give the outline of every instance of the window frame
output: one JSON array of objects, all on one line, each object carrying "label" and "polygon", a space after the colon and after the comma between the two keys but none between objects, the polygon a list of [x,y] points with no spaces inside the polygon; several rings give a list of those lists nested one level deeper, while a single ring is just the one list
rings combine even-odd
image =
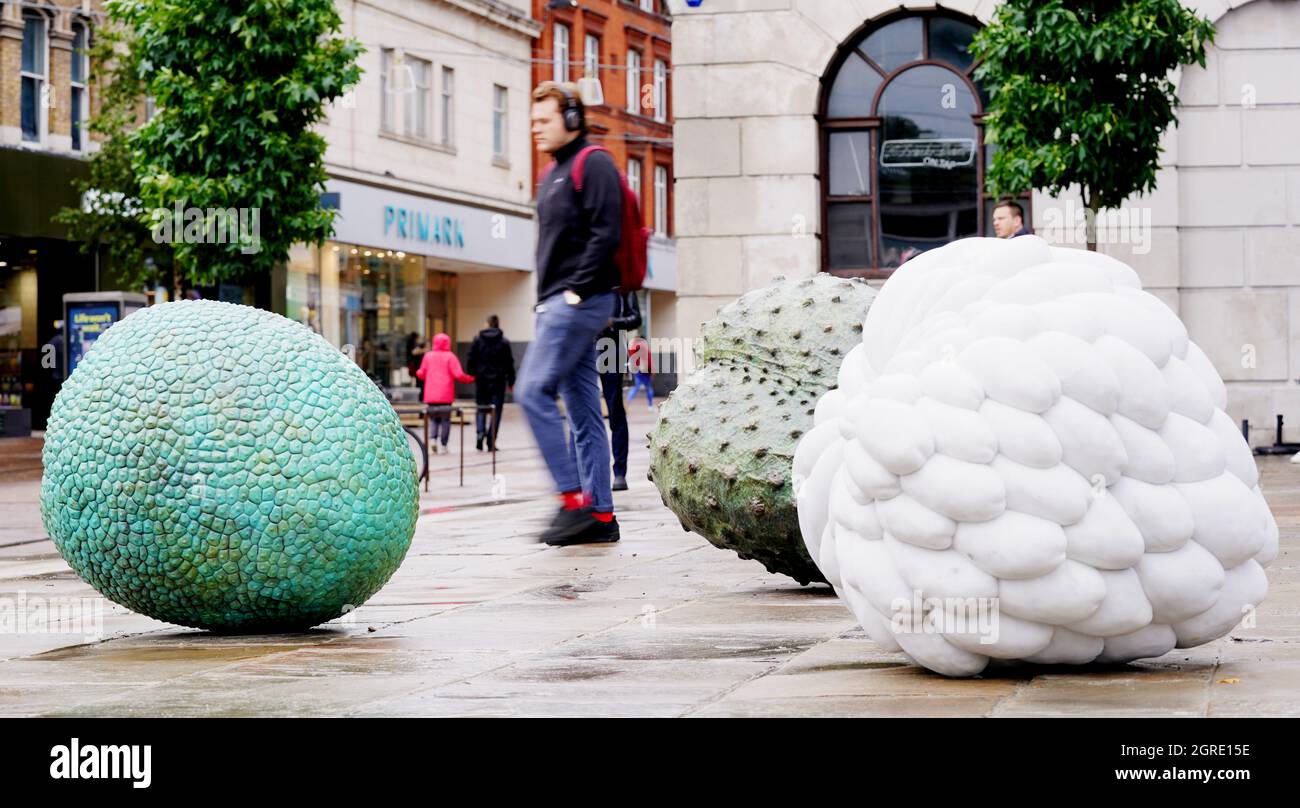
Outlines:
[{"label": "window frame", "polygon": [[[89,49],[90,45],[90,29],[88,24],[78,19],[72,24],[73,42],[69,75],[70,97],[70,137],[72,149],[79,152],[85,152],[89,145],[88,117],[89,113],[89,95],[88,90],[90,67]],[[79,81],[76,77],[79,66],[81,75]],[[77,47],[78,36],[81,40],[81,46]]]},{"label": "window frame", "polygon": [[447,148],[454,148],[455,144],[455,68],[448,65],[442,65],[440,70],[439,123],[439,144]]},{"label": "window frame", "polygon": [[[600,70],[601,36],[587,31],[584,35],[583,48],[583,67],[584,77],[593,77],[597,83],[601,84]],[[594,42],[594,55],[591,47]],[[603,98],[603,85],[601,94]]]},{"label": "window frame", "polygon": [[[40,71],[26,69],[22,62],[22,39],[19,45],[19,132],[20,142],[41,145],[47,144],[49,137],[49,108],[42,101],[42,96],[47,93],[50,80],[50,39],[51,21],[48,15],[31,9],[22,12],[23,30],[23,39],[25,40],[28,23],[38,23],[39,38],[37,54],[40,59]],[[35,103],[34,112],[36,119],[33,123],[36,134],[35,138],[29,138],[22,120],[25,110],[22,103],[22,86],[27,82],[32,82],[34,86]]]},{"label": "window frame", "polygon": [[[922,65],[934,65],[948,70],[965,81],[977,105],[971,120],[976,130],[977,231],[980,236],[987,232],[986,209],[988,201],[995,198],[985,188],[985,169],[987,158],[984,127],[985,103],[980,87],[974,81],[973,74],[980,63],[973,61],[965,70],[956,64],[932,57],[930,26],[934,19],[951,19],[981,29],[980,21],[955,12],[940,10],[918,11],[902,10],[872,21],[858,30],[841,45],[822,78],[818,107],[821,245],[821,270],[838,276],[885,280],[897,269],[880,266],[881,246],[879,193],[880,187],[878,161],[883,118],[877,115],[881,98],[892,81],[901,73]],[[833,206],[850,204],[870,204],[869,252],[872,266],[831,268],[830,212]],[[870,138],[868,177],[870,182],[867,194],[830,196],[830,138],[835,133],[866,132]],[[854,118],[829,118],[830,93],[846,62],[859,56],[883,78],[874,92],[868,115]],[[861,49],[868,36],[883,27],[909,17],[921,18],[922,57],[905,63],[888,72]],[[1032,219],[1031,191],[1015,197],[1025,209],[1027,221]]]},{"label": "window frame", "polygon": [[493,83],[493,137],[492,141],[493,151],[493,158],[498,162],[507,160],[509,151],[509,131],[508,127],[509,113],[509,88],[503,85]]},{"label": "window frame", "polygon": [[[643,161],[640,157],[632,156],[627,157],[626,176],[629,186],[636,194],[639,200],[643,201]],[[634,166],[636,170],[633,171]]]},{"label": "window frame", "polygon": [[667,84],[668,69],[666,60],[659,58],[655,58],[653,64],[653,98],[654,108],[653,117],[655,121],[666,122],[668,101]]},{"label": "window frame", "polygon": [[552,79],[557,82],[566,83],[570,81],[570,64],[572,49],[571,30],[568,24],[561,22],[554,22],[552,33],[552,58],[553,62]]},{"label": "window frame", "polygon": [[[625,108],[628,113],[636,115],[643,115],[641,104],[641,97],[640,74],[643,68],[643,55],[641,51],[635,48],[629,47],[627,51],[626,62],[626,103]],[[633,65],[635,59],[635,68]]]},{"label": "window frame", "polygon": [[405,54],[403,60],[403,65],[412,68],[413,88],[404,100],[402,131],[404,136],[420,140],[431,140],[432,97],[434,65],[433,61]]},{"label": "window frame", "polygon": [[654,169],[653,187],[654,191],[654,214],[653,233],[666,237],[670,235],[668,218],[669,198],[669,182],[667,166],[657,164]]}]

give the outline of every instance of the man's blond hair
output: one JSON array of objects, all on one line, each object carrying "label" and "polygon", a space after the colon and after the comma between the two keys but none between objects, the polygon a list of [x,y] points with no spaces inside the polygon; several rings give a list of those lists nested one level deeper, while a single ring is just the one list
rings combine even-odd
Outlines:
[{"label": "man's blond hair", "polygon": [[549,98],[555,100],[559,109],[563,111],[568,104],[570,98],[579,111],[585,112],[585,106],[582,100],[581,95],[576,84],[570,83],[562,83],[551,81],[543,81],[533,91],[531,100],[535,103],[540,102]]}]

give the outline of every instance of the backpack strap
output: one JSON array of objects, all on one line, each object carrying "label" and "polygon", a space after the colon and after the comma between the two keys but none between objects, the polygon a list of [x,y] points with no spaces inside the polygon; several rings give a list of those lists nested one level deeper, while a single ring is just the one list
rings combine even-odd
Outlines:
[{"label": "backpack strap", "polygon": [[589,145],[581,150],[574,158],[574,165],[571,171],[571,176],[574,183],[575,190],[580,193],[583,186],[582,174],[585,163],[589,155],[598,151],[609,154],[609,151],[603,147],[594,145]]}]

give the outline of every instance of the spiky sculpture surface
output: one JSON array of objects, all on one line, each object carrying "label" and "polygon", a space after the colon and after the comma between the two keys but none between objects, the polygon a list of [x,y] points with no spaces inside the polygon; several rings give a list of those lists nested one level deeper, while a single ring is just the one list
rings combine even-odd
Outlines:
[{"label": "spiky sculpture surface", "polygon": [[44,525],[60,553],[78,575],[109,599],[159,620],[218,631],[257,632],[300,630],[328,621],[363,603],[389,580],[409,549],[419,510],[415,466],[394,409],[354,362],[304,326],[270,312],[216,301],[181,301],[141,309],[108,329],[65,383],[54,404],[45,439],[41,507]]},{"label": "spiky sculpture surface", "polygon": [[1267,593],[1264,567],[1278,555],[1278,528],[1258,486],[1258,471],[1248,446],[1227,413],[1225,384],[1173,311],[1142,288],[1133,269],[1102,254],[1050,247],[1038,237],[963,240],[913,258],[886,283],[866,318],[861,344],[848,353],[838,374],[839,387],[818,401],[815,427],[800,441],[793,465],[802,535],[820,568],[877,643],[944,675],[974,675],[993,659],[1065,664],[1131,661],[1205,643],[1227,634]]},{"label": "spiky sculpture surface", "polygon": [[820,275],[796,280],[782,280],[744,295],[704,325],[696,354],[697,366],[660,408],[658,423],[650,435],[651,475],[666,505],[679,517],[684,529],[695,531],[715,545],[761,562],[771,572],[784,573],[804,584],[824,581],[800,539],[791,483],[791,461],[797,440],[812,426],[815,400],[835,384],[835,373],[844,354],[860,341],[862,322],[875,292],[863,282]]}]

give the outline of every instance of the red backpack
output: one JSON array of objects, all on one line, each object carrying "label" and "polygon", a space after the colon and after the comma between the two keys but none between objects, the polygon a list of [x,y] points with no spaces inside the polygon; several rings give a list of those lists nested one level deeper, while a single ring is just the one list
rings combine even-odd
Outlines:
[{"label": "red backpack", "polygon": [[[631,188],[621,171],[619,175],[623,196],[621,238],[614,259],[620,273],[620,289],[625,292],[643,289],[648,265],[648,245],[650,230],[644,225],[637,193]],[[581,193],[583,185],[582,176],[583,167],[588,156],[597,151],[609,153],[607,149],[599,146],[587,146],[575,156],[571,175],[576,192]]]}]

